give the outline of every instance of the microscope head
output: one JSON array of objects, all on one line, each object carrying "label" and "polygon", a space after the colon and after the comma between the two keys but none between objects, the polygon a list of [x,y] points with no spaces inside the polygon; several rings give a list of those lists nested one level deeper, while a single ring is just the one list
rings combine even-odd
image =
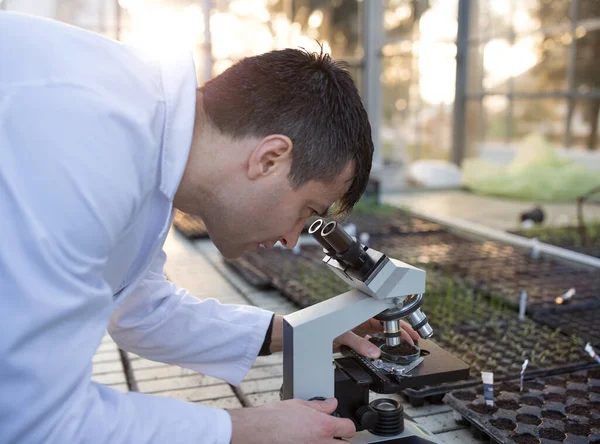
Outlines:
[{"label": "microscope head", "polygon": [[434,333],[421,309],[425,287],[425,272],[408,264],[389,258],[385,254],[362,245],[345,231],[337,221],[326,222],[322,219],[317,219],[309,228],[309,232],[324,249],[326,255],[323,260],[334,273],[348,284],[376,299],[386,301],[390,307],[375,317],[382,323],[387,345],[392,346],[400,344],[400,320],[404,319],[425,339],[430,338]]}]

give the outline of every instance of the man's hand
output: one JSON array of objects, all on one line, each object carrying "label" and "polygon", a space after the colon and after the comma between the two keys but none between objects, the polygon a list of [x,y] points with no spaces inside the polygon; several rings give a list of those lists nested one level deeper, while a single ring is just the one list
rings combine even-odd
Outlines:
[{"label": "man's hand", "polygon": [[285,401],[254,408],[233,409],[229,411],[232,421],[232,444],[335,444],[341,442],[333,438],[350,438],[356,433],[355,424],[349,419],[330,416],[337,406],[337,399],[331,398],[325,401],[307,401],[296,399]]},{"label": "man's hand", "polygon": [[[369,335],[382,331],[381,323],[377,320],[372,318],[350,331],[336,338],[333,343],[334,351],[338,351],[341,345],[345,345],[353,349],[361,355],[375,359],[380,356],[380,350],[369,341]],[[283,315],[276,315],[274,321],[271,344],[270,348],[271,352],[277,352],[282,350]],[[418,333],[405,321],[400,321],[401,329],[401,338],[412,345],[419,337]]]},{"label": "man's hand", "polygon": [[[372,318],[350,331],[340,336],[334,340],[334,350],[338,352],[340,345],[345,345],[351,348],[361,355],[374,359],[379,357],[382,351],[368,340],[371,334],[377,333],[382,331],[381,323],[377,320]],[[401,331],[401,338],[410,344],[414,346],[414,341],[419,339],[419,335],[406,321],[400,321]]]}]

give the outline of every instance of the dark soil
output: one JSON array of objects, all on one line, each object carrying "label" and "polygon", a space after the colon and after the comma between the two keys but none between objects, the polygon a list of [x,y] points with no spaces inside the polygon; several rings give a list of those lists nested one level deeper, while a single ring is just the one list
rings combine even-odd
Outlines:
[{"label": "dark soil", "polygon": [[520,435],[514,435],[512,439],[518,444],[539,444],[540,442],[541,441],[534,436],[530,434],[522,434]]},{"label": "dark soil", "polygon": [[587,381],[587,376],[580,374],[572,374],[574,375],[570,375],[569,379],[572,383],[573,382],[583,383]]},{"label": "dark soil", "polygon": [[532,389],[541,390],[546,386],[542,383],[533,381],[525,381],[524,384],[524,390],[525,388]]},{"label": "dark soil", "polygon": [[545,410],[543,411],[542,412],[542,417],[547,419],[558,420],[562,420],[565,416],[562,412],[555,410]]},{"label": "dark soil", "polygon": [[564,433],[557,429],[553,428],[544,428],[540,429],[539,434],[540,438],[548,439],[552,440],[561,441],[565,439],[566,437],[565,433]]},{"label": "dark soil", "polygon": [[[504,383],[500,385],[496,387],[495,386],[495,391],[517,392],[520,390],[520,386],[518,384],[510,383]],[[525,386],[524,389],[525,391]]]},{"label": "dark soil", "polygon": [[589,386],[589,391],[593,393],[600,393],[600,386],[591,386],[590,388]]},{"label": "dark soil", "polygon": [[454,393],[453,394],[454,397],[460,400],[467,401],[471,401],[475,399],[476,399],[477,395],[476,393],[469,391],[459,391]]},{"label": "dark soil", "polygon": [[600,427],[600,418],[591,418],[590,417],[589,422],[590,427],[594,427],[596,428]]},{"label": "dark soil", "polygon": [[591,432],[591,430],[589,426],[585,424],[571,423],[569,423],[565,425],[565,432],[569,434],[584,436],[588,436]]},{"label": "dark soil", "polygon": [[562,394],[556,393],[547,393],[542,396],[548,401],[552,401],[564,403],[566,400],[566,396]]},{"label": "dark soil", "polygon": [[516,416],[517,423],[518,422],[519,422],[531,425],[538,425],[541,423],[541,419],[534,415],[530,414],[520,414]]},{"label": "dark soil", "polygon": [[589,370],[588,374],[589,378],[594,379],[600,379],[600,369],[595,369],[593,370]]},{"label": "dark soil", "polygon": [[496,405],[500,408],[508,410],[516,410],[520,408],[520,404],[517,402],[513,400],[497,400]]},{"label": "dark soil", "polygon": [[528,396],[523,396],[519,399],[521,403],[527,405],[541,407],[543,404],[543,400],[538,397]]},{"label": "dark soil", "polygon": [[573,404],[571,405],[566,407],[566,412],[570,414],[583,416],[587,416],[589,414],[589,410],[586,406],[579,404]]},{"label": "dark soil", "polygon": [[566,393],[567,397],[583,398],[587,398],[587,393],[583,391],[575,390],[567,390]]},{"label": "dark soil", "polygon": [[415,346],[411,345],[406,342],[402,341],[399,345],[394,346],[382,345],[381,347],[381,351],[388,354],[392,356],[404,356],[416,354],[418,350]]},{"label": "dark soil", "polygon": [[495,413],[498,409],[498,407],[494,406],[495,407],[491,407],[486,404],[479,403],[477,404],[471,404],[470,403],[469,408],[477,413],[482,414],[488,414],[490,415]]},{"label": "dark soil", "polygon": [[514,422],[509,419],[505,418],[499,418],[495,419],[492,419],[489,423],[500,430],[511,431],[515,430],[516,426]]}]

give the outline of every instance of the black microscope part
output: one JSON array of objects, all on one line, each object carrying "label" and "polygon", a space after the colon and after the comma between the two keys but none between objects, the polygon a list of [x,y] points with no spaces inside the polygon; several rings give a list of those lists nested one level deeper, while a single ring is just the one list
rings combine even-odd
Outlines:
[{"label": "black microscope part", "polygon": [[361,280],[366,280],[371,273],[376,269],[380,262],[387,258],[384,254],[369,251],[368,247],[363,246],[346,232],[338,222],[332,221],[326,223],[321,219],[317,219],[309,228],[309,232],[325,250],[326,254],[340,263],[343,266],[348,268],[345,273]]},{"label": "black microscope part", "polygon": [[369,431],[374,434],[380,436],[394,436],[404,432],[404,410],[402,405],[395,400],[390,398],[381,398],[373,401],[368,405],[377,413],[377,421],[374,427],[370,428]]}]

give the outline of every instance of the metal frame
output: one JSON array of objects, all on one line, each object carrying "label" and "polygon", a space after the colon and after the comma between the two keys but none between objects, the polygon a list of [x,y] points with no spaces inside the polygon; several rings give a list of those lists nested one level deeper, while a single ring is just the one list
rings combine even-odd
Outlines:
[{"label": "metal frame", "polygon": [[372,131],[372,136],[375,149],[373,160],[373,168],[376,170],[383,166],[381,151],[380,140],[382,105],[382,97],[380,77],[381,77],[381,52],[384,39],[383,30],[384,0],[372,0],[362,2],[364,9],[364,30],[363,34],[364,60],[363,91],[366,108],[371,123]]},{"label": "metal frame", "polygon": [[[567,64],[567,86],[565,91],[529,92],[514,92],[514,78],[510,77],[507,82],[508,88],[506,92],[495,92],[483,90],[483,84],[480,92],[468,93],[462,85],[466,85],[468,73],[465,68],[469,66],[462,57],[468,53],[470,48],[500,37],[508,38],[512,45],[517,37],[512,28],[508,33],[479,35],[472,37],[468,35],[470,28],[469,19],[473,4],[471,0],[459,0],[459,15],[457,45],[457,74],[453,129],[453,161],[459,164],[464,157],[466,146],[464,131],[466,123],[466,105],[471,101],[481,101],[488,96],[502,96],[508,99],[505,117],[505,142],[509,144],[512,140],[513,126],[513,106],[514,100],[555,99],[566,99],[568,111],[565,116],[565,131],[563,144],[566,148],[570,147],[572,140],[572,118],[576,99],[593,99],[600,98],[600,89],[583,92],[575,90],[575,69],[577,50],[575,33],[578,26],[585,26],[587,31],[596,31],[600,29],[600,20],[596,19],[580,21],[578,16],[580,0],[572,0],[570,6],[570,16],[568,24],[536,30],[522,35],[526,36],[541,33],[552,35],[562,32],[567,32],[573,37],[568,47]],[[510,0],[510,16],[512,17],[516,0]]]},{"label": "metal frame", "polygon": [[459,0],[458,21],[458,33],[456,43],[457,48],[456,65],[456,75],[454,108],[452,134],[453,139],[452,144],[452,159],[455,164],[460,165],[465,153],[465,121],[467,100],[468,62],[468,43],[470,28],[471,0]]},{"label": "metal frame", "polygon": [[535,250],[552,257],[580,265],[585,267],[600,268],[600,259],[553,245],[541,242],[535,239],[531,239],[509,233],[465,220],[451,217],[440,216],[411,209],[411,214],[415,216],[447,227],[453,230],[473,236],[489,240],[493,240],[512,246]]}]

